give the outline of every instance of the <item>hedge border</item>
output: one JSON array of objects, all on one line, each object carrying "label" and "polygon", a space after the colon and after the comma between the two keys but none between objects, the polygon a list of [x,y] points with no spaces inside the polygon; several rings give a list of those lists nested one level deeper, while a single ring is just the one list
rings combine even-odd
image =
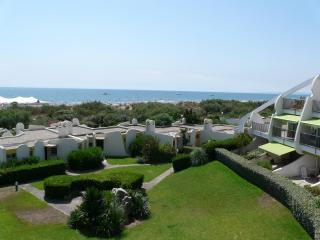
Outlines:
[{"label": "hedge border", "polygon": [[50,176],[57,175],[65,174],[66,166],[65,162],[62,160],[45,160],[35,164],[23,165],[12,168],[4,169],[0,170],[0,186],[14,184],[17,180],[19,183],[34,180],[43,179]]},{"label": "hedge border", "polygon": [[86,174],[75,176],[66,175],[54,176],[44,179],[44,185],[45,197],[49,199],[69,199],[73,196],[78,195],[81,191],[85,191],[89,187],[95,187],[101,190],[110,190],[116,187],[121,187],[125,189],[137,189],[142,187],[144,176],[145,175],[137,173],[129,172],[115,172],[117,173],[101,174],[97,173],[93,174]]},{"label": "hedge border", "polygon": [[275,198],[289,209],[295,218],[303,227],[313,239],[320,240],[320,210],[316,204],[316,199],[306,190],[296,185],[291,181],[284,177],[273,173],[269,170],[263,168],[259,166],[250,164],[247,160],[240,156],[225,149],[216,149],[214,157],[242,177],[263,190]]}]

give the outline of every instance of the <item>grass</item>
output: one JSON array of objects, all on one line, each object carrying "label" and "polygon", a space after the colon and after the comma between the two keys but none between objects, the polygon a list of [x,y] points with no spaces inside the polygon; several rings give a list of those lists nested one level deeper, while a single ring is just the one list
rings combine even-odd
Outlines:
[{"label": "grass", "polygon": [[107,161],[109,164],[116,165],[121,165],[132,164],[136,164],[138,163],[136,158],[129,157],[125,157],[123,158],[108,158]]},{"label": "grass", "polygon": [[[311,239],[290,213],[284,206],[268,197],[261,190],[240,177],[219,162],[212,162],[204,166],[190,168],[184,171],[172,175],[148,192],[152,211],[152,217],[134,228],[125,230],[121,238],[131,240],[137,239],[142,240],[156,239],[160,240],[175,239],[179,240],[204,239],[219,239],[256,240],[260,239],[273,240],[300,240]],[[40,208],[46,205],[27,193],[21,192],[14,197],[0,201],[0,239],[85,239],[83,236],[61,224],[41,225],[37,226],[21,222],[14,216],[13,211],[18,208]]]},{"label": "grass", "polygon": [[25,222],[21,220],[16,217],[15,212],[21,210],[28,210],[45,208],[47,204],[37,199],[30,194],[22,190],[18,193],[14,193],[10,196],[0,200],[0,239],[11,240],[21,239],[26,240],[39,240],[43,239],[48,240],[61,240],[63,239],[78,240],[87,239],[81,235],[77,232],[70,229],[64,224],[39,224],[35,225]]},{"label": "grass", "polygon": [[175,174],[166,179],[153,189],[149,193],[152,209],[152,218],[135,228],[125,231],[123,235],[123,239],[137,239],[141,240],[154,239],[182,239],[186,240],[190,239],[229,239],[246,240],[255,239],[300,240],[311,239],[309,236],[293,217],[287,208],[286,208],[278,202],[265,197],[263,191],[243,179],[219,162],[213,162],[203,166],[191,168]]},{"label": "grass", "polygon": [[[168,164],[150,165],[132,166],[128,167],[124,167],[107,169],[98,172],[95,174],[103,174],[113,172],[121,172],[126,171],[126,172],[130,171],[131,172],[144,174],[144,182],[148,182],[150,181],[171,167],[173,165],[170,163],[166,163]],[[41,190],[45,189],[44,188],[43,185],[43,181],[39,181],[37,182],[33,182],[32,185],[37,188]]]}]

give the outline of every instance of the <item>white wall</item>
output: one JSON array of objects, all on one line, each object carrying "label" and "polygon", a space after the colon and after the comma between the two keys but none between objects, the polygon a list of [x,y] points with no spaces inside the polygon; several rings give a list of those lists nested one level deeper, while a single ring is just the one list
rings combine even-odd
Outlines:
[{"label": "white wall", "polygon": [[132,129],[129,129],[126,134],[126,148],[128,152],[129,148],[129,147],[131,144],[136,138],[137,131]]},{"label": "white wall", "polygon": [[280,175],[287,177],[294,177],[301,176],[301,167],[303,167],[303,166],[307,168],[314,169],[316,168],[316,165],[317,157],[307,154],[304,155],[293,162],[281,168],[274,170],[274,172]]},{"label": "white wall", "polygon": [[126,152],[123,139],[120,131],[116,131],[114,132],[107,133],[105,134],[104,143],[104,153],[109,156],[128,156],[127,152]]},{"label": "white wall", "polygon": [[60,159],[67,160],[68,154],[73,151],[78,149],[78,143],[75,139],[71,138],[61,138],[63,139],[59,139],[57,143],[57,157]]},{"label": "white wall", "polygon": [[39,140],[35,143],[34,148],[34,150],[33,155],[39,157],[41,161],[42,160],[45,160],[45,149],[44,142],[40,140]]},{"label": "white wall", "polygon": [[20,144],[16,150],[16,158],[19,160],[21,160],[25,158],[29,157],[30,153],[29,147],[27,145],[23,144],[21,146]]}]

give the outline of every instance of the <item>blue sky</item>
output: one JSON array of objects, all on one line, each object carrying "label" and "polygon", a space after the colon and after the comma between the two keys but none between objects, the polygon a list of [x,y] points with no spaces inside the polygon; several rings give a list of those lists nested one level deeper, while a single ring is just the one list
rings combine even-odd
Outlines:
[{"label": "blue sky", "polygon": [[267,0],[239,0],[213,1],[197,0],[191,1],[183,0],[147,0],[143,1],[109,0],[66,1],[60,0],[49,1],[37,0],[0,0],[0,86],[90,88],[189,90],[248,92],[271,92],[284,90],[320,72],[320,0]]}]

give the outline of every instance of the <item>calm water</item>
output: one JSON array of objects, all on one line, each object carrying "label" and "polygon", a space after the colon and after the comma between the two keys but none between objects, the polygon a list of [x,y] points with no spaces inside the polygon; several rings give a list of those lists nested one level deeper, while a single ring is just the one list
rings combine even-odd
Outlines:
[{"label": "calm water", "polygon": [[191,101],[199,101],[207,99],[223,99],[228,100],[232,99],[236,100],[245,101],[251,100],[254,101],[271,99],[273,97],[277,94],[249,93],[238,93],[216,92],[208,92],[164,91],[138,90],[132,90],[88,89],[57,89],[35,88],[0,88],[0,96],[5,98],[24,97],[33,97],[42,101],[46,101],[52,103],[60,103],[71,104],[92,101],[97,100],[106,103],[121,103],[144,102],[149,101],[168,102]]}]

